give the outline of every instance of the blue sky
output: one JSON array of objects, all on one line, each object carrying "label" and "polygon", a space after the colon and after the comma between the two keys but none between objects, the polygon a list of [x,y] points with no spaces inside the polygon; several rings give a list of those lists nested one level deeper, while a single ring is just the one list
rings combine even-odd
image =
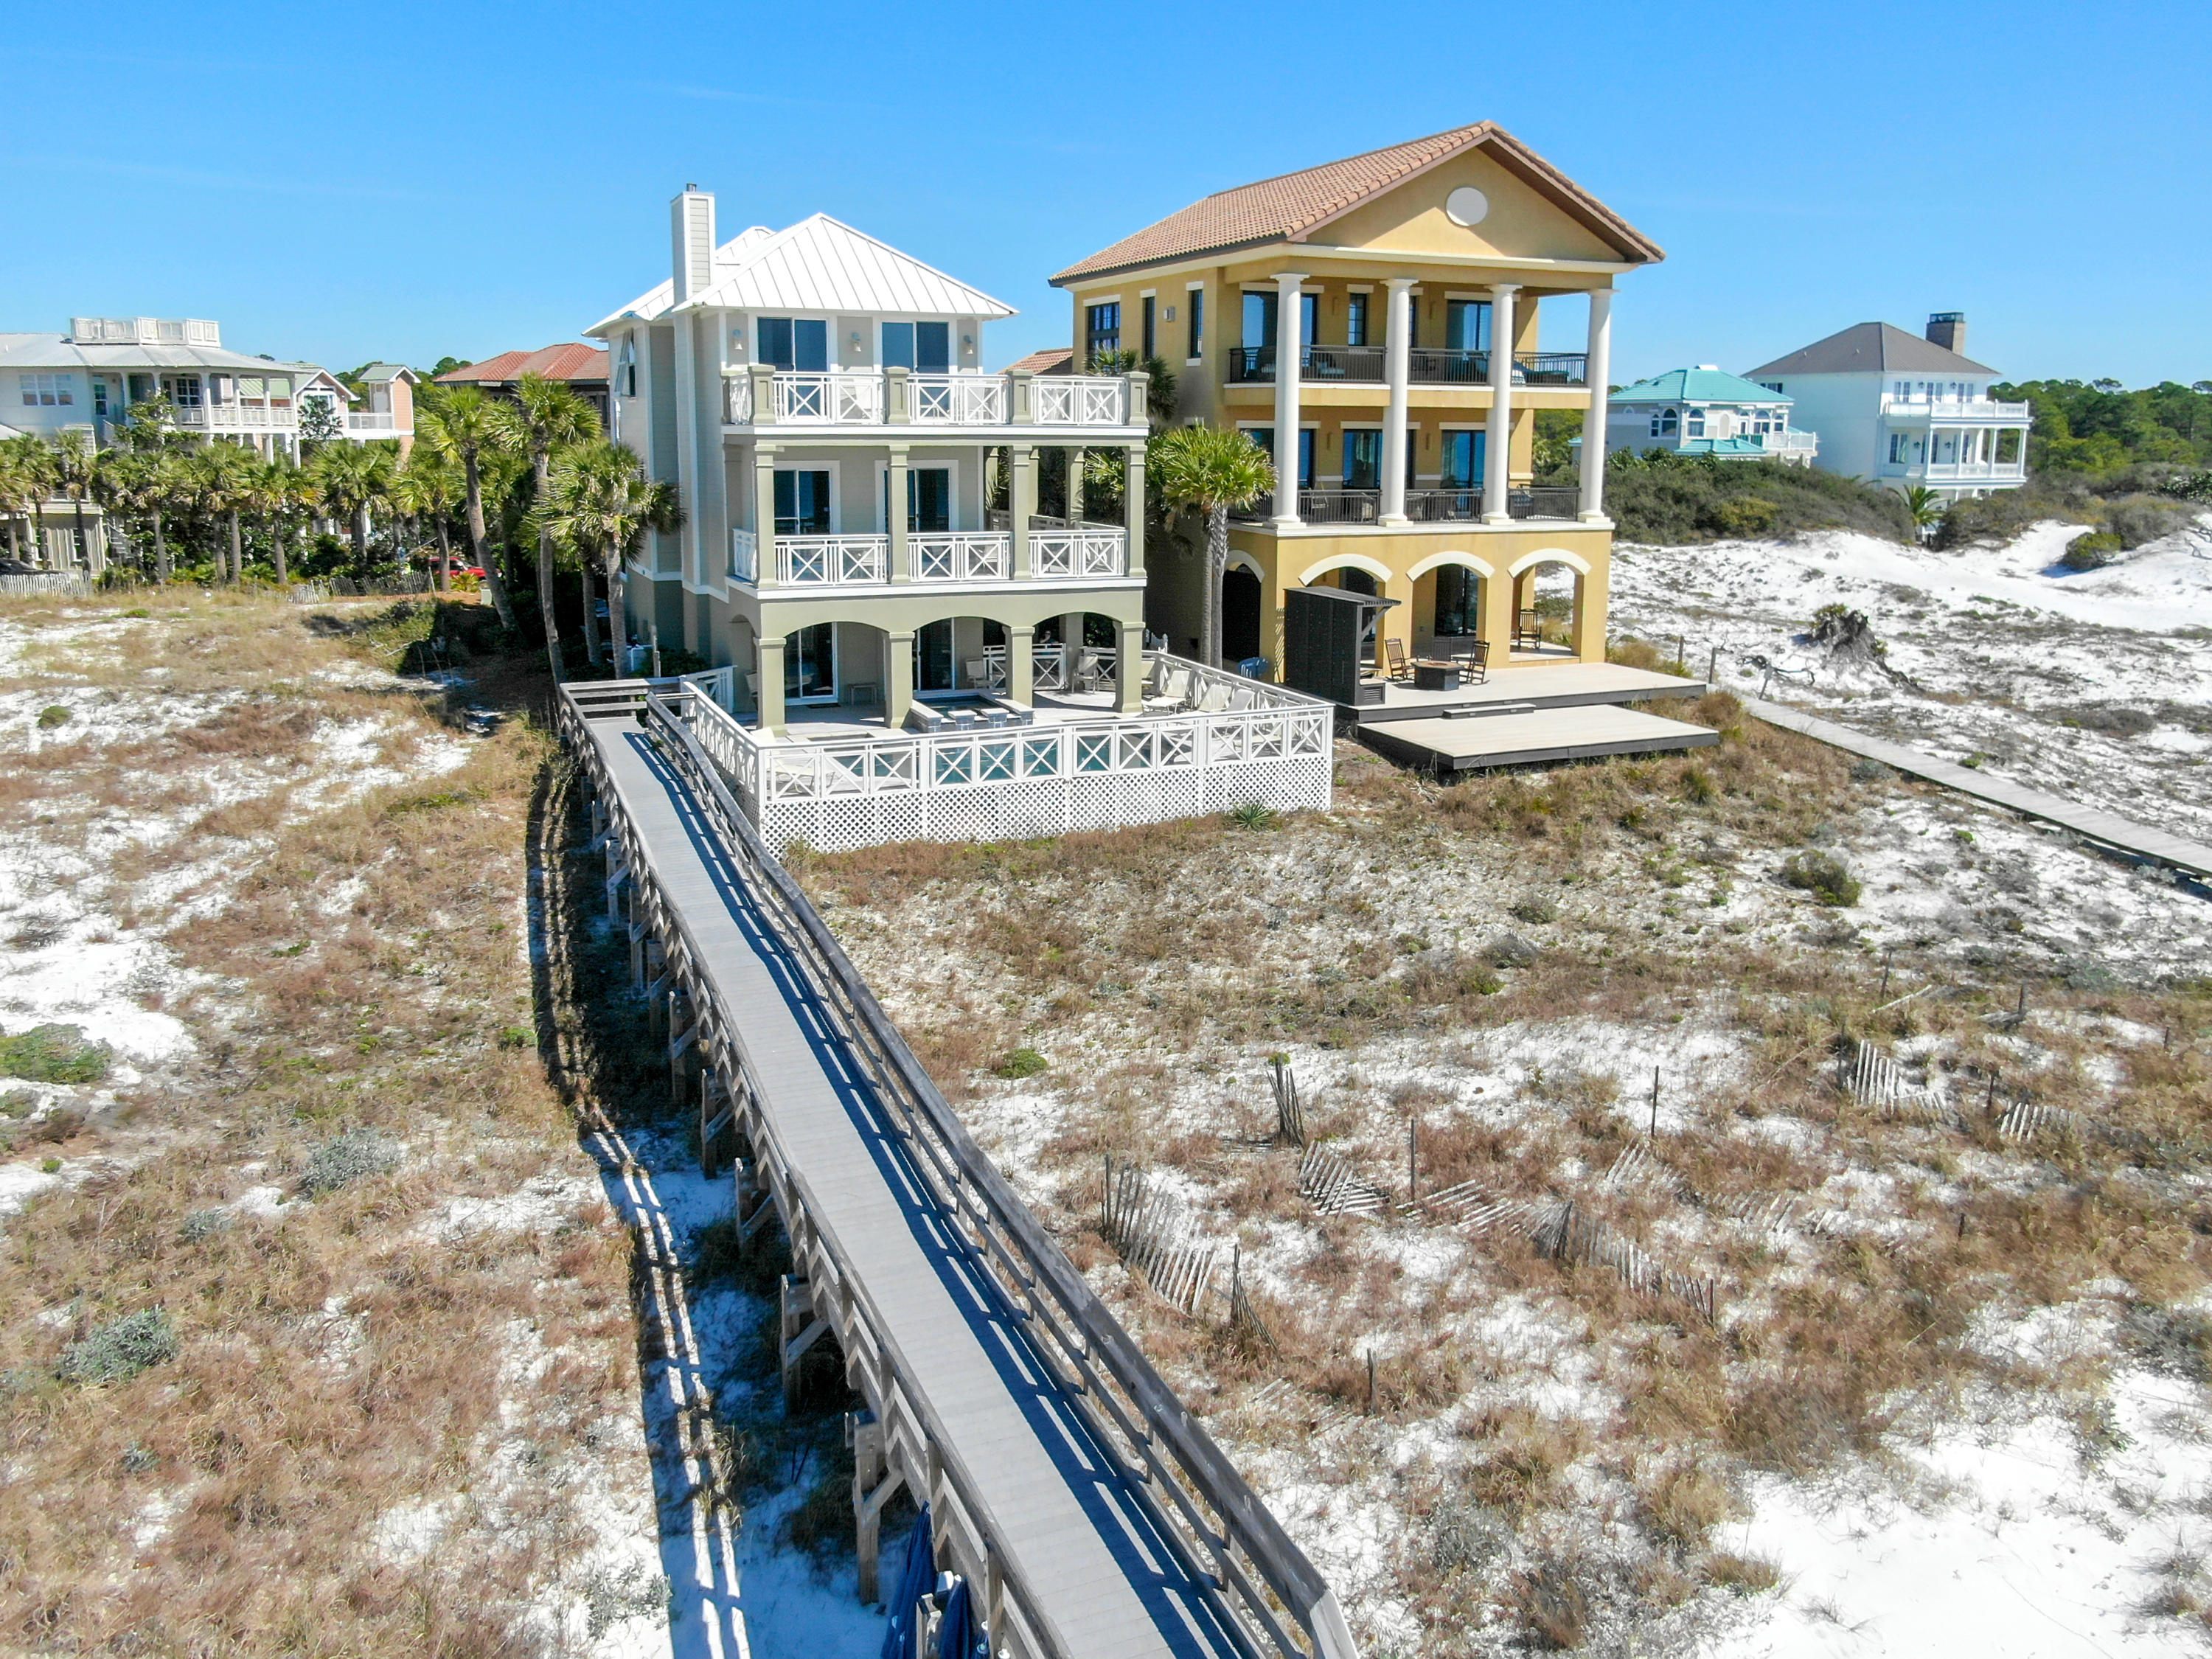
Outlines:
[{"label": "blue sky", "polygon": [[[1050,272],[1208,191],[1484,118],[1498,119],[1666,247],[1668,263],[1626,279],[1616,307],[1616,379],[1703,361],[1740,370],[1869,317],[1917,330],[1931,309],[1968,313],[1971,354],[2015,377],[2114,375],[2130,383],[2212,377],[2209,10],[2193,3],[1797,3],[1753,8],[1310,3],[1086,7],[827,3],[635,8],[388,3],[373,9],[208,4],[15,8],[0,46],[13,117],[0,131],[0,330],[62,329],[71,313],[204,315],[224,324],[226,344],[345,368],[376,356],[421,364],[568,338],[667,271],[667,198],[689,179],[716,192],[724,231],[826,210],[993,293],[1024,313],[994,331],[994,363],[1067,337]],[[1581,327],[1563,311],[1547,345],[1572,346]]]}]

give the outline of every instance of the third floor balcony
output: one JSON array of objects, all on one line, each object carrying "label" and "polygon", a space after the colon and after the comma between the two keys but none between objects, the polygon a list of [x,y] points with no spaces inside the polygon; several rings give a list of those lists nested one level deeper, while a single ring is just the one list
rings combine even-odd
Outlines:
[{"label": "third floor balcony", "polygon": [[1035,376],[1026,374],[923,374],[895,368],[815,372],[754,368],[726,372],[724,421],[732,426],[882,427],[947,429],[1003,428],[1121,428],[1143,418],[1142,394],[1133,392],[1133,377],[1093,375]]},{"label": "third floor balcony", "polygon": [[[1385,350],[1381,346],[1312,344],[1300,350],[1299,377],[1308,384],[1385,385],[1388,373]],[[1489,383],[1492,356],[1489,350],[1413,348],[1408,350],[1409,385],[1482,386]],[[1515,386],[1581,388],[1588,385],[1586,353],[1515,353],[1510,380]],[[1272,384],[1276,377],[1277,348],[1239,346],[1228,350],[1227,379],[1231,384]]]}]

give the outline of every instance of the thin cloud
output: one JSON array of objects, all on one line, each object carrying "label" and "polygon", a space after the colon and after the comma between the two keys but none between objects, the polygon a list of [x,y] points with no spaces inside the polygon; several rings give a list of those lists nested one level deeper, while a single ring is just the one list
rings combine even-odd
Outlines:
[{"label": "thin cloud", "polygon": [[396,187],[307,179],[289,179],[269,176],[222,173],[81,156],[55,155],[13,155],[0,158],[10,166],[76,170],[154,179],[211,189],[243,191],[269,194],[421,202],[447,199],[439,194]]}]

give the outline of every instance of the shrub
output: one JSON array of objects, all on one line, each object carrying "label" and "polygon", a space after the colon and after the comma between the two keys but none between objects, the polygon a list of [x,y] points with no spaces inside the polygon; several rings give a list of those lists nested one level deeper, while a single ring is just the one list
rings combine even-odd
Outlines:
[{"label": "shrub", "polygon": [[1813,893],[1824,904],[1838,907],[1855,905],[1861,895],[1862,886],[1840,858],[1822,851],[1810,850],[1792,855],[1782,866],[1781,876],[1787,885]]},{"label": "shrub", "polygon": [[2178,532],[2193,523],[2197,509],[2190,503],[2155,495],[2140,494],[2125,495],[2107,504],[2103,514],[2106,530],[2118,539],[2121,547],[2131,550]]},{"label": "shrub", "polygon": [[2074,538],[2058,562],[2066,568],[2075,571],[2090,571],[2104,568],[2112,563],[2124,545],[2119,535],[2108,532],[2093,532]]},{"label": "shrub", "polygon": [[38,717],[38,725],[44,729],[56,728],[68,722],[72,717],[71,711],[64,706],[53,705],[42,708]]},{"label": "shrub", "polygon": [[1235,807],[1225,815],[1228,823],[1238,828],[1257,830],[1274,828],[1280,822],[1280,814],[1273,808],[1260,802],[1252,802]]},{"label": "shrub", "polygon": [[65,1350],[58,1369],[63,1378],[88,1385],[125,1381],[153,1366],[173,1358],[178,1350],[177,1340],[166,1312],[157,1307],[109,1321]]},{"label": "shrub", "polygon": [[397,1166],[400,1160],[399,1150],[372,1128],[351,1129],[319,1145],[311,1154],[301,1182],[301,1193],[311,1198],[320,1197],[364,1177],[385,1172]]},{"label": "shrub", "polygon": [[1532,892],[1518,897],[1508,907],[1510,914],[1518,920],[1533,924],[1546,924],[1556,921],[1559,913],[1556,901],[1547,895],[1539,892]]},{"label": "shrub", "polygon": [[993,1068],[994,1075],[1006,1079],[1021,1079],[1038,1075],[1048,1070],[1048,1062],[1036,1049],[1024,1047],[1014,1050]]},{"label": "shrub", "polygon": [[112,1054],[106,1044],[87,1042],[81,1026],[71,1024],[45,1024],[12,1037],[0,1037],[0,1073],[41,1082],[73,1085],[96,1083],[107,1077]]},{"label": "shrub", "polygon": [[1675,544],[1758,535],[1784,536],[1814,529],[1844,527],[1905,543],[1915,539],[1911,518],[1900,496],[1850,477],[1769,461],[1723,461],[1712,457],[1682,457],[1656,450],[1643,457],[1615,456],[1607,462],[1607,506],[1624,541]]},{"label": "shrub", "polygon": [[221,1208],[209,1208],[192,1212],[185,1217],[179,1229],[180,1237],[186,1243],[197,1243],[228,1230],[234,1221],[231,1212]]},{"label": "shrub", "polygon": [[1745,496],[1723,502],[1718,510],[1719,521],[1725,533],[1731,537],[1749,538],[1765,535],[1771,529],[1781,509],[1776,502],[1757,496]]}]

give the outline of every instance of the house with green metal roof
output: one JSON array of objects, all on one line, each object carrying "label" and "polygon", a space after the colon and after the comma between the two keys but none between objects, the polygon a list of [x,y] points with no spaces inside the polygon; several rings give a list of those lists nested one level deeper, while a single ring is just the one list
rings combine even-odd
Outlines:
[{"label": "house with green metal roof", "polygon": [[1607,453],[1642,453],[1652,448],[1747,459],[1776,459],[1809,467],[1817,451],[1817,434],[1790,428],[1791,398],[1709,364],[1668,371],[1624,387],[1612,395],[1607,432]]}]

